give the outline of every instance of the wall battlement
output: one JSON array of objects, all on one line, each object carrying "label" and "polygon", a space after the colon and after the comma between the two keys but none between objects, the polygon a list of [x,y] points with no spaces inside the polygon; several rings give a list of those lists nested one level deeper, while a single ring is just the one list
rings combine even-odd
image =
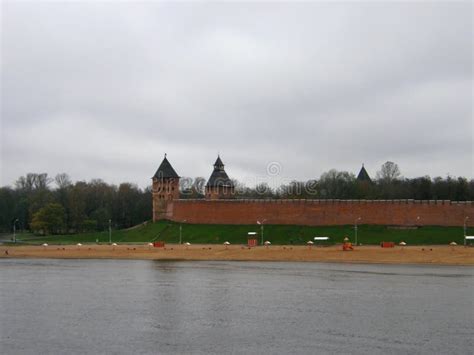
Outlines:
[{"label": "wall battlement", "polygon": [[413,204],[439,204],[443,205],[448,204],[455,204],[474,205],[474,201],[462,201],[440,200],[425,200],[403,199],[379,200],[353,199],[355,200],[331,199],[224,199],[216,200],[194,199],[178,199],[174,201],[184,202],[189,201],[223,202],[242,203],[313,203],[324,203],[328,204],[341,203],[372,203]]},{"label": "wall battlement", "polygon": [[166,212],[166,218],[175,221],[187,221],[187,223],[208,224],[255,224],[257,220],[266,220],[265,224],[314,225],[344,225],[353,224],[360,217],[359,224],[412,226],[416,225],[463,226],[466,217],[470,217],[466,221],[468,226],[474,226],[474,201],[426,200],[323,200],[297,199],[223,199],[217,200],[195,199],[177,199],[168,204]]}]

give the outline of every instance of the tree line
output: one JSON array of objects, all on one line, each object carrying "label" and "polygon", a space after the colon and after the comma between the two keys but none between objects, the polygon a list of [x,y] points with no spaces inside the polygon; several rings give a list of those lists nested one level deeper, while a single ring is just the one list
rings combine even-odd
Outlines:
[{"label": "tree line", "polygon": [[[14,224],[17,229],[56,234],[106,230],[110,223],[113,228],[128,228],[152,219],[152,193],[151,186],[143,189],[132,183],[109,184],[99,179],[94,179],[88,182],[80,181],[73,183],[67,174],[58,174],[52,179],[45,173],[31,173],[19,178],[12,187],[0,187],[0,232],[11,232]],[[454,200],[459,201],[474,200],[474,179],[468,180],[463,177],[456,178],[449,176],[445,178],[424,176],[410,179],[402,177],[398,165],[392,162],[388,162],[383,165],[373,180],[358,180],[354,174],[346,171],[331,170],[322,174],[320,178],[306,181],[292,181],[277,187],[272,187],[265,183],[258,184],[254,187],[249,187],[235,180],[236,198],[269,199],[407,199],[436,200]],[[206,179],[198,178],[180,178],[180,198],[204,198]]]},{"label": "tree line", "polygon": [[[236,192],[236,198],[271,199],[384,199],[448,200],[459,201],[474,200],[474,179],[469,180],[463,177],[456,178],[449,176],[445,178],[425,176],[410,179],[402,177],[400,170],[397,164],[389,161],[383,164],[373,180],[359,180],[353,173],[345,171],[331,170],[322,174],[320,178],[306,181],[299,181],[295,180],[277,187],[273,187],[263,182],[258,184],[254,187],[249,187],[237,180],[233,180]],[[181,198],[204,198],[204,194],[206,179],[199,177],[194,179],[190,178],[181,178]]]},{"label": "tree line", "polygon": [[[113,228],[127,228],[151,219],[152,215],[151,204],[152,195],[151,188],[141,189],[137,185],[129,183],[122,183],[118,185],[109,184],[99,179],[95,179],[88,182],[80,181],[73,183],[67,174],[57,174],[53,180],[45,173],[31,173],[21,177],[15,182],[14,187],[0,187],[0,231],[6,232],[12,230],[14,223],[16,229],[29,230],[45,233],[72,233],[107,230],[110,222]],[[52,186],[55,181],[55,187]]]}]

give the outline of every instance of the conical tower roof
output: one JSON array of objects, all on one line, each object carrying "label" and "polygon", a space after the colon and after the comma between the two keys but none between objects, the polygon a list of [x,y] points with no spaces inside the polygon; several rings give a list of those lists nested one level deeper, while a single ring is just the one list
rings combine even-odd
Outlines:
[{"label": "conical tower roof", "polygon": [[214,167],[218,167],[223,169],[224,167],[224,165],[219,155],[218,156],[215,163],[214,162]]},{"label": "conical tower roof", "polygon": [[179,176],[171,165],[167,159],[166,154],[163,160],[158,169],[153,177],[154,178],[159,178],[157,179],[166,178],[179,178]]},{"label": "conical tower roof", "polygon": [[362,167],[357,177],[357,180],[360,181],[365,181],[372,182],[372,181],[363,164]]},{"label": "conical tower roof", "polygon": [[224,165],[219,155],[214,165],[214,169],[206,185],[206,187],[234,187],[234,185],[232,181],[228,176],[224,169]]}]

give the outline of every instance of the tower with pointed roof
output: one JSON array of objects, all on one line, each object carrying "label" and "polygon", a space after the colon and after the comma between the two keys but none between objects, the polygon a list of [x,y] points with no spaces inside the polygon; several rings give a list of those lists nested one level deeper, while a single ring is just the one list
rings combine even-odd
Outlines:
[{"label": "tower with pointed roof", "polygon": [[360,182],[365,182],[372,183],[372,181],[364,166],[364,164],[362,164],[362,167],[357,177],[357,180]]},{"label": "tower with pointed roof", "polygon": [[214,169],[206,185],[205,192],[206,199],[219,199],[232,198],[234,195],[234,184],[225,171],[223,162],[218,154],[216,162],[214,164]]},{"label": "tower with pointed roof", "polygon": [[172,206],[172,201],[179,198],[179,176],[169,162],[166,155],[152,178],[153,211],[153,221],[167,218],[168,207]]}]

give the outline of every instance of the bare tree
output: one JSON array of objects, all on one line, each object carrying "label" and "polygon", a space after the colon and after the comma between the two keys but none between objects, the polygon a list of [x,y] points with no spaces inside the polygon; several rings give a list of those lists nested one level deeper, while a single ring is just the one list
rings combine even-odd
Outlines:
[{"label": "bare tree", "polygon": [[59,189],[64,189],[72,185],[71,179],[70,178],[68,174],[64,173],[60,173],[55,176],[55,182],[56,184]]},{"label": "bare tree", "polygon": [[382,165],[380,171],[378,171],[376,175],[377,179],[385,183],[390,183],[398,179],[401,175],[400,169],[396,163],[389,161],[388,161]]},{"label": "bare tree", "polygon": [[20,177],[15,183],[16,188],[23,191],[28,192],[39,189],[47,189],[52,180],[51,178],[48,178],[47,173],[39,173],[41,174],[33,173],[29,173],[24,177]]},{"label": "bare tree", "polygon": [[52,180],[53,179],[49,178],[47,173],[41,173],[36,175],[35,183],[34,185],[36,189],[47,189]]}]

